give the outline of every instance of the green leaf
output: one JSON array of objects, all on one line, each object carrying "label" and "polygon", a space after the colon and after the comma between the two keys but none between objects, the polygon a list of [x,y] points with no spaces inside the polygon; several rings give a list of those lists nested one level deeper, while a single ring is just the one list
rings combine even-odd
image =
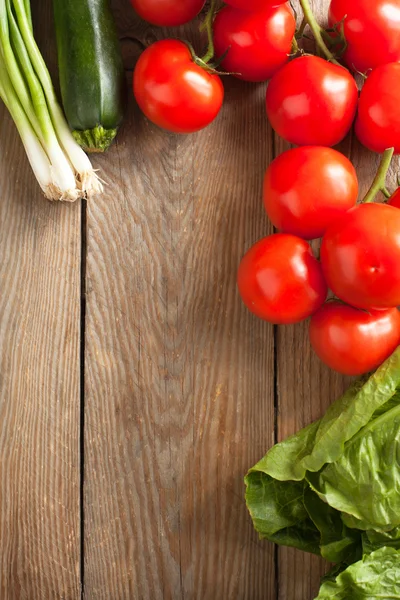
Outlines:
[{"label": "green leaf", "polygon": [[276,445],[255,465],[254,469],[271,475],[274,479],[299,481],[305,478],[306,471],[318,472],[325,464],[335,462],[344,451],[345,444],[373,418],[375,413],[390,402],[400,384],[400,346],[385,363],[368,379],[363,378],[357,381],[334,403],[330,407],[324,417],[320,420],[311,424],[286,440]]},{"label": "green leaf", "polygon": [[265,474],[253,470],[246,476],[246,500],[255,528],[262,538],[266,538],[273,542],[298,548],[316,554],[320,554],[319,547],[320,534],[309,516],[303,502],[304,482],[280,482]]},{"label": "green leaf", "polygon": [[361,558],[362,554],[361,532],[347,528],[342,521],[340,513],[323,501],[314,493],[310,487],[306,486],[304,493],[304,504],[310,517],[320,533],[320,550],[322,557],[331,562],[335,563],[339,563],[346,560],[350,563]]},{"label": "green leaf", "polygon": [[302,466],[307,471],[318,472],[325,464],[335,462],[343,453],[345,444],[372,419],[375,412],[392,398],[400,384],[400,347],[392,355],[366,382],[362,380],[353,385],[341,398],[330,407],[320,423],[311,454],[302,460]]},{"label": "green leaf", "polygon": [[400,551],[385,547],[376,551],[350,566],[339,574],[334,581],[328,579],[322,585],[316,600],[363,600],[400,599]]},{"label": "green leaf", "polygon": [[400,525],[400,471],[399,467],[400,447],[400,404],[376,418],[349,441],[343,453],[336,462],[328,465],[318,474],[309,473],[307,477],[313,488],[325,502],[334,508],[346,514],[343,519],[348,526],[368,530],[389,531]]},{"label": "green leaf", "polygon": [[368,554],[380,548],[385,546],[392,547],[396,549],[400,549],[400,528],[398,527],[393,530],[389,532],[377,532],[372,530],[364,532],[362,536],[363,553]]},{"label": "green leaf", "polygon": [[[373,548],[372,531],[390,531],[400,523],[400,392],[400,346],[387,361],[372,375],[353,384],[342,397],[333,404],[322,419],[308,426],[295,435],[273,447],[249,472],[246,478],[246,502],[255,527],[261,536],[280,544],[285,544],[320,554],[332,562],[349,564],[360,558],[363,545]],[[362,531],[369,531],[367,539]]]}]

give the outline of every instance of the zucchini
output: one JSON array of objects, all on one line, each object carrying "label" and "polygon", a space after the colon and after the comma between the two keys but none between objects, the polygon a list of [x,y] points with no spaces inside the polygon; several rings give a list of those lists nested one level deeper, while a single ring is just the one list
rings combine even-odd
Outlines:
[{"label": "zucchini", "polygon": [[77,142],[88,152],[103,152],[108,149],[116,134],[123,117],[125,79],[122,59],[114,20],[108,0],[53,0],[58,56],[60,86],[64,110],[70,127]]}]

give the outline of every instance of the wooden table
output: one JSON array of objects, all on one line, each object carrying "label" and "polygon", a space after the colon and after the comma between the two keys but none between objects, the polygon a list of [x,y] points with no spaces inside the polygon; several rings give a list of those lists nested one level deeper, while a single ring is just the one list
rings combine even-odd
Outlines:
[{"label": "wooden table", "polygon": [[[234,284],[240,257],[253,242],[272,231],[261,202],[261,184],[266,165],[287,146],[272,133],[264,111],[265,84],[251,85],[226,77],[226,103],[216,123],[198,134],[179,137],[158,130],[144,119],[132,100],[124,127],[109,154],[94,160],[107,184],[105,195],[92,202],[72,205],[50,204],[41,197],[14,127],[2,105],[0,115],[0,600],[77,600],[84,589],[86,600],[312,600],[325,565],[312,556],[259,542],[245,508],[243,476],[273,443],[319,417],[347,382],[320,365],[309,349],[306,325],[277,329],[252,317],[242,305]],[[127,0],[113,0],[129,78],[142,47],[167,34],[137,20]],[[56,67],[50,0],[34,4],[39,41],[53,73]],[[361,149],[354,139],[347,139],[340,148],[356,162],[363,192],[373,177],[378,158]],[[198,42],[195,25],[177,32]],[[314,0],[314,8],[321,14],[329,1]]]}]

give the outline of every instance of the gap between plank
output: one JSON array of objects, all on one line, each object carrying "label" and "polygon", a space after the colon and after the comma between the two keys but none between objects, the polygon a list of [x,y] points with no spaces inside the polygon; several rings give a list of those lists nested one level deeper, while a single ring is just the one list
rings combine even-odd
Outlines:
[{"label": "gap between plank", "polygon": [[84,577],[85,573],[85,558],[84,554],[85,546],[85,541],[84,537],[85,531],[84,492],[85,460],[85,439],[84,435],[85,431],[85,358],[86,314],[86,270],[87,248],[87,201],[83,199],[81,203],[81,283],[80,337],[80,512],[80,587],[81,591],[80,598],[83,600],[85,592],[85,581]]},{"label": "gap between plank", "polygon": [[[274,382],[273,385],[274,411],[274,444],[278,443],[278,422],[279,400],[278,377],[278,325],[273,325],[273,350],[274,354],[273,371]],[[279,548],[277,544],[274,545],[274,559],[275,581],[275,596],[276,600],[279,600],[280,589],[279,564]],[[271,145],[272,157],[274,160],[277,156],[276,137],[271,127]],[[272,232],[276,233],[275,227]]]},{"label": "gap between plank", "polygon": [[[273,395],[274,397],[274,443],[278,443],[278,419],[279,401],[278,378],[278,325],[273,325],[273,337],[274,359],[273,367],[274,375]],[[274,552],[275,585],[275,596],[276,600],[279,600],[279,554],[278,545],[275,543]]]}]

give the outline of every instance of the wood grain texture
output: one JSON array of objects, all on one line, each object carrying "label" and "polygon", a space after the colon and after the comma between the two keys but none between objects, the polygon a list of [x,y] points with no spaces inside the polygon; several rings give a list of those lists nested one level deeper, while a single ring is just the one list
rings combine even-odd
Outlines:
[{"label": "wood grain texture", "polygon": [[[80,207],[48,203],[42,196],[32,173],[16,130],[4,107],[0,107],[0,426],[0,600],[75,600],[80,598],[79,568],[80,552],[79,509],[79,401],[80,275]],[[44,43],[47,57],[54,56],[50,2],[35,5],[35,23],[40,23],[40,41]]]},{"label": "wood grain texture", "polygon": [[[245,249],[269,230],[260,198],[264,167],[271,159],[271,136],[264,112],[265,86],[246,86],[231,79],[226,86],[226,106],[214,125],[194,136],[175,136],[162,132],[147,122],[131,102],[127,122],[107,159],[98,161],[109,184],[105,197],[88,207],[85,470],[85,592],[87,600],[146,600],[235,598],[253,600],[274,598],[274,548],[258,541],[244,504],[244,474],[274,440],[273,389],[273,328],[252,318],[242,306],[235,289],[236,269]],[[132,67],[140,48],[154,39],[154,31],[140,23],[122,0],[114,2],[128,67]],[[179,35],[192,36],[188,28]]]}]

